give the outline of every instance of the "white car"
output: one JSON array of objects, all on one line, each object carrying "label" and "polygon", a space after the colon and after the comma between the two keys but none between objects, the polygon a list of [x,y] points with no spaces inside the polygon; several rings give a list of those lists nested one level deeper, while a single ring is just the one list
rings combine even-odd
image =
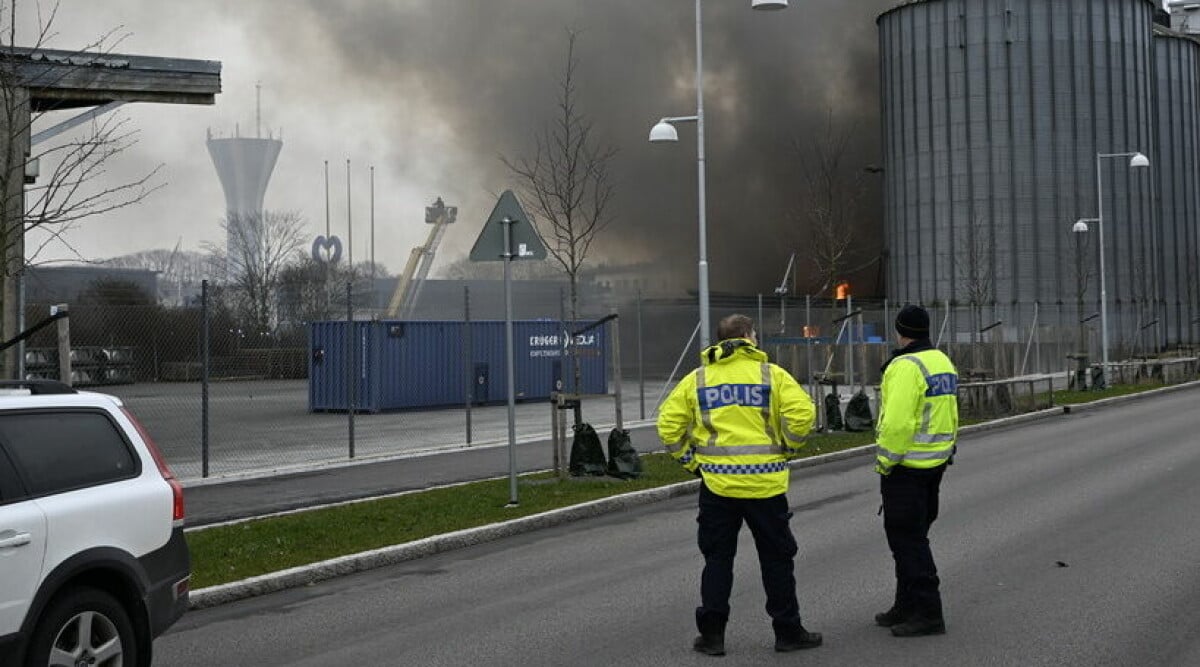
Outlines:
[{"label": "white car", "polygon": [[188,605],[190,562],[183,531],[184,511],[182,490],[144,429],[114,396],[78,391],[52,381],[0,381],[0,666],[135,667],[152,664],[152,642],[184,613]]}]

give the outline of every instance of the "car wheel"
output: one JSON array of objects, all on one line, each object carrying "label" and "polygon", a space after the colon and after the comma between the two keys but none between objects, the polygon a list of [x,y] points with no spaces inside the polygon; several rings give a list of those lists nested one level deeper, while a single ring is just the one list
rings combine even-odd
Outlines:
[{"label": "car wheel", "polygon": [[27,667],[77,667],[82,664],[91,667],[138,667],[135,631],[128,613],[116,598],[100,590],[92,588],[78,588],[61,593],[46,609],[32,636],[27,662]]}]

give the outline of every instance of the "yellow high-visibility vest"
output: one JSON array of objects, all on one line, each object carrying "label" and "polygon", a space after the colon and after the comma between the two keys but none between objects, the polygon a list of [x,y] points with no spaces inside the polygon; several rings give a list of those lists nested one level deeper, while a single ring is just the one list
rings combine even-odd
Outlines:
[{"label": "yellow high-visibility vest", "polygon": [[877,427],[877,473],[888,474],[897,465],[913,468],[928,469],[945,464],[954,453],[959,423],[957,399],[958,376],[955,366],[944,353],[935,348],[898,356],[890,362],[885,371],[881,387],[882,399]]},{"label": "yellow high-visibility vest", "polygon": [[768,360],[767,355],[744,338],[723,341],[701,352],[702,366],[682,379],[661,406],[657,424],[659,436],[669,453],[690,471],[700,471],[708,488],[717,495],[738,498],[767,498],[787,492],[790,474],[786,462],[798,455],[815,420],[815,410],[811,399],[790,374]]}]

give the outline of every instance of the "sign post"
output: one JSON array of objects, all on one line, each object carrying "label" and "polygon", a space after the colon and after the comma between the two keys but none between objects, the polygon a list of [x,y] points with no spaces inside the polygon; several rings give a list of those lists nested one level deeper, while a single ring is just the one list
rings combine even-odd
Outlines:
[{"label": "sign post", "polygon": [[515,422],[515,375],[511,283],[511,264],[513,260],[546,259],[546,249],[541,239],[511,190],[506,190],[499,199],[474,245],[469,256],[470,261],[504,261],[505,336],[506,358],[510,499],[507,507],[518,507]]}]

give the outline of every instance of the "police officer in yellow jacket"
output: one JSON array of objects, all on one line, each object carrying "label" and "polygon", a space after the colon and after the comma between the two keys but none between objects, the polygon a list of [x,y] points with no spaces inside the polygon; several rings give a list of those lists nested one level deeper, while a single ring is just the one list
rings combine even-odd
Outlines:
[{"label": "police officer in yellow jacket", "polygon": [[718,343],[701,352],[702,365],[680,381],[661,407],[657,425],[660,438],[671,455],[704,480],[699,492],[698,543],[705,560],[701,583],[701,605],[695,612],[700,635],[693,644],[694,650],[711,655],[724,655],[724,632],[728,617],[737,539],[743,521],[748,524],[756,544],[767,600],[766,607],[776,635],[775,650],[783,652],[820,646],[821,634],[808,632],[801,623],[792,564],[798,548],[789,525],[790,513],[786,494],[790,476],[787,461],[797,456],[814,422],[815,411],[810,397],[785,370],[769,362],[766,354],[758,348],[751,318],[732,314],[718,323]]},{"label": "police officer in yellow jacket", "polygon": [[882,401],[877,427],[876,472],[880,473],[885,533],[895,564],[896,588],[893,606],[874,618],[879,625],[889,627],[894,636],[907,637],[945,633],[945,627],[937,573],[928,538],[929,529],[938,516],[940,484],[946,467],[954,455],[958,428],[957,394],[958,374],[951,360],[931,344],[929,314],[919,306],[907,305],[898,314],[894,323],[900,346],[885,365],[881,389]]}]

